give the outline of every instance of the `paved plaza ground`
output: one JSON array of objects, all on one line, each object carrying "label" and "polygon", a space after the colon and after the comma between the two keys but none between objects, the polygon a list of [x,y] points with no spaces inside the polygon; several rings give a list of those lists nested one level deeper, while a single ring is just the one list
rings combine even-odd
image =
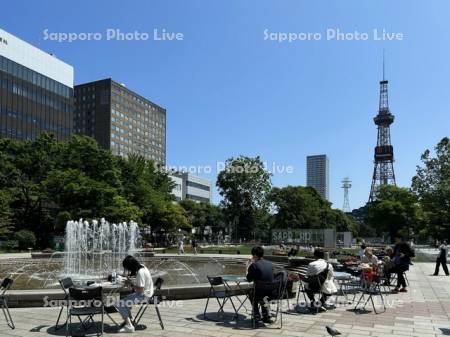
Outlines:
[{"label": "paved plaza ground", "polygon": [[[161,330],[153,308],[149,308],[134,336],[168,336],[172,337],[192,335],[196,337],[209,336],[223,337],[228,336],[328,336],[325,325],[333,326],[345,336],[357,337],[362,336],[418,336],[422,337],[450,335],[450,277],[441,276],[437,277],[430,276],[435,268],[433,263],[416,263],[407,274],[410,284],[409,293],[393,294],[387,296],[389,307],[385,313],[376,314],[372,312],[358,313],[352,311],[353,305],[340,306],[333,310],[315,315],[295,312],[286,308],[283,317],[283,328],[267,327],[252,329],[248,315],[244,311],[237,324],[229,315],[220,321],[203,320],[203,311],[206,300],[190,300],[170,306],[166,305],[160,308],[165,325],[165,330]],[[65,336],[64,328],[55,332],[54,325],[58,312],[58,308],[19,308],[11,310],[17,328],[11,331],[0,319],[0,337],[16,336]],[[105,336],[115,336],[119,335],[109,319],[105,318]],[[212,313],[218,308],[213,304],[208,311]]]}]

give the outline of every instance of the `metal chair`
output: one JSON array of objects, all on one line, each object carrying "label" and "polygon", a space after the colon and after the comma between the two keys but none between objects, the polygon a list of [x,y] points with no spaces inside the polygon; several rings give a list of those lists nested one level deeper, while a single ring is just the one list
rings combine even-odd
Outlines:
[{"label": "metal chair", "polygon": [[149,304],[154,304],[155,308],[159,321],[162,330],[164,330],[164,326],[159,309],[159,305],[162,301],[161,290],[162,285],[164,281],[162,278],[157,278],[154,284],[154,292],[153,296],[145,300],[141,305],[133,321],[134,326],[135,325],[139,324],[139,323]]},{"label": "metal chair", "polygon": [[306,304],[308,300],[306,294],[305,282],[301,280],[302,275],[299,274],[299,288],[297,294],[297,299],[296,297],[297,306],[299,303],[299,298],[301,293],[303,294],[304,300]]},{"label": "metal chair", "polygon": [[213,277],[207,276],[210,286],[209,292],[207,300],[204,311],[204,318],[206,318],[206,311],[208,307],[210,298],[212,297],[216,299],[216,300],[219,305],[219,309],[217,312],[219,315],[224,313],[224,306],[229,300],[235,312],[235,318],[238,319],[238,312],[232,298],[233,295],[231,290],[223,280],[221,276],[217,276]]},{"label": "metal chair", "polygon": [[11,287],[13,283],[13,280],[9,278],[5,278],[2,282],[0,286],[0,305],[2,309],[5,318],[8,325],[11,329],[15,329],[15,326],[13,320],[11,316],[7,302],[7,297],[6,293]]},{"label": "metal chair", "polygon": [[[278,319],[278,314],[280,317],[280,330],[283,325],[282,314],[282,310],[280,309],[280,305],[284,296],[286,290],[287,278],[287,274],[285,280],[281,277],[272,282],[254,281],[253,295],[252,304],[252,322],[253,328],[256,328],[255,306],[257,305],[256,303],[266,306],[270,317],[275,317],[274,324]],[[271,304],[276,304],[275,314],[271,314]]]},{"label": "metal chair", "polygon": [[[397,281],[398,277],[396,272],[395,271],[391,273],[391,284],[392,284]],[[408,280],[406,271],[403,271],[402,273],[405,280],[407,286],[409,286],[409,280]]]},{"label": "metal chair", "polygon": [[[305,286],[305,283],[309,283],[307,282],[302,280],[302,276],[303,278],[305,276],[299,274],[300,280],[299,286],[299,290],[297,294],[297,306],[299,303],[299,299],[300,293],[303,293],[303,296],[306,304],[308,301],[311,301],[307,297],[307,290]],[[316,290],[314,293],[319,295],[319,299],[323,297],[322,285],[322,281],[321,280],[320,275],[315,275],[314,281]],[[320,309],[320,306],[310,302],[310,307],[312,303],[316,309],[316,313],[318,313]]]},{"label": "metal chair", "polygon": [[376,315],[380,312],[377,312],[373,298],[375,297],[373,296],[380,296],[380,298],[382,302],[384,310],[383,312],[387,311],[386,310],[386,307],[382,291],[381,290],[380,284],[380,280],[377,275],[374,278],[370,283],[366,283],[366,286],[361,287],[360,292],[361,290],[361,295],[358,301],[355,306],[354,310],[358,310],[358,308],[358,305],[362,302],[360,301],[365,300],[363,307],[359,309],[360,310],[365,310],[365,308],[368,302],[371,301],[372,306]]},{"label": "metal chair", "polygon": [[[357,277],[353,276],[348,280],[346,280],[343,284],[343,288],[344,296],[348,303],[354,303],[357,295],[360,292],[361,288],[361,279]],[[354,297],[350,300],[348,295],[352,293]]]},{"label": "metal chair", "polygon": [[59,280],[60,285],[65,294],[64,298],[63,303],[61,306],[57,320],[55,326],[55,330],[56,330],[60,329],[63,325],[67,324],[68,318],[67,316],[64,324],[60,327],[58,325],[63,311],[67,304],[69,296],[68,289],[74,286],[72,279],[69,277]]},{"label": "metal chair", "polygon": [[[73,288],[69,288],[69,293],[67,311],[69,321],[66,325],[66,337],[70,334],[72,337],[72,316],[77,316],[84,330],[88,330],[89,326],[85,323],[90,321],[94,323],[93,317],[96,315],[101,315],[101,336],[103,336],[104,326],[104,310],[103,291],[102,287],[88,288]],[[80,319],[85,316],[84,320]]]}]

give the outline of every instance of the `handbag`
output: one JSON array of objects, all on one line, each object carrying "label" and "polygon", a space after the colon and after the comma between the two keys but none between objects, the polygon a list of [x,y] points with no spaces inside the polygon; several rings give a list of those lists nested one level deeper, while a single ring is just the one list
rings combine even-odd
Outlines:
[{"label": "handbag", "polygon": [[326,278],[322,284],[322,288],[321,289],[323,294],[331,295],[337,293],[337,291],[338,291],[334,281],[334,277],[332,275],[329,270],[329,264],[327,264],[327,269]]},{"label": "handbag", "polygon": [[334,279],[332,276],[330,279],[325,280],[325,281],[322,286],[322,291],[324,294],[331,295],[337,293],[337,288],[335,284]]}]

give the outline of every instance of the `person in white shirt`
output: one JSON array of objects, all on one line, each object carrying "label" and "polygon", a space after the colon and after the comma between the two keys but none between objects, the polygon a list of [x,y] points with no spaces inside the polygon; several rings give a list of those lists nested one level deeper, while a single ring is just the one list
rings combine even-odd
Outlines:
[{"label": "person in white shirt", "polygon": [[182,238],[181,237],[178,243],[178,255],[183,255],[184,253],[184,239]]},{"label": "person in white shirt", "polygon": [[360,249],[358,253],[359,259],[362,260],[363,256],[364,258],[366,246],[367,245],[363,244],[360,247]]},{"label": "person in white shirt", "polygon": [[[307,269],[306,274],[303,280],[305,283],[306,293],[311,303],[310,306],[313,310],[315,303],[315,293],[320,293],[321,287],[327,279],[331,278],[333,274],[333,268],[331,264],[324,260],[324,251],[321,249],[317,249],[314,251],[314,255],[317,259],[309,264]],[[329,295],[322,292],[322,296],[320,300],[320,310],[326,311],[324,305]]]},{"label": "person in white shirt", "polygon": [[130,307],[134,304],[138,304],[142,302],[147,298],[152,297],[154,292],[153,285],[153,281],[149,270],[132,256],[127,256],[122,263],[126,273],[125,276],[135,277],[133,284],[133,293],[120,300],[116,307],[124,320],[123,327],[118,331],[120,332],[133,333],[135,330],[130,318],[131,314]]},{"label": "person in white shirt", "polygon": [[373,249],[369,247],[365,249],[365,252],[363,258],[362,256],[361,262],[364,263],[370,264],[373,267],[377,267],[378,265],[378,258],[373,253]]}]

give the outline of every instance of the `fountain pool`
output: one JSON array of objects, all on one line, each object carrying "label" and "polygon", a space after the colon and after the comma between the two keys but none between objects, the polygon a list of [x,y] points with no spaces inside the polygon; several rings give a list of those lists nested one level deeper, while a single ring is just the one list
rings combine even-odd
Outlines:
[{"label": "fountain pool", "polygon": [[65,253],[58,253],[46,259],[22,259],[0,260],[0,279],[10,275],[14,280],[13,289],[46,289],[59,288],[58,280],[65,277],[71,277],[75,283],[83,284],[88,280],[104,279],[113,271],[122,272],[121,262],[126,255],[133,255],[148,267],[153,277],[163,277],[166,286],[193,285],[207,282],[207,275],[239,274],[237,275],[245,275],[245,258],[211,258],[200,256],[167,256],[149,257],[140,252],[139,228],[135,222],[110,224],[106,220],[102,219],[98,222],[94,220],[91,224],[84,220],[70,221],[66,224]]}]

